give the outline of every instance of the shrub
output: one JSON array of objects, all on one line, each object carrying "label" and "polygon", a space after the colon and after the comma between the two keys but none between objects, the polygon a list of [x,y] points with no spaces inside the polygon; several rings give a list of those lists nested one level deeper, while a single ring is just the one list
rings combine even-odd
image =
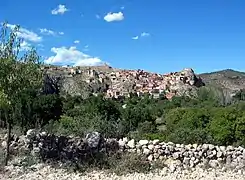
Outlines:
[{"label": "shrub", "polygon": [[201,143],[207,141],[211,141],[211,139],[208,135],[206,128],[210,120],[209,110],[202,108],[177,108],[172,110],[171,110],[167,113],[165,117],[166,123],[166,135],[167,140],[178,143]]},{"label": "shrub", "polygon": [[240,116],[236,110],[237,109],[231,108],[215,108],[217,109],[213,109],[212,112],[211,120],[209,124],[209,128],[208,129],[210,134],[213,138],[214,139],[214,143],[221,145],[229,145],[234,143],[235,141],[235,124],[237,120],[238,117]]},{"label": "shrub", "polygon": [[209,122],[210,121],[209,112],[207,109],[201,108],[178,108],[171,110],[167,113],[165,117],[167,129],[170,132],[176,131],[179,128],[186,128],[192,130],[194,130],[200,128],[205,128]]},{"label": "shrub", "polygon": [[50,132],[57,134],[68,135],[72,134],[78,136],[83,136],[88,133],[91,132],[95,131],[99,132],[105,137],[116,137],[121,135],[121,130],[125,129],[124,128],[122,123],[121,125],[118,121],[110,121],[106,120],[103,116],[99,115],[95,116],[91,116],[93,117],[87,116],[70,117],[68,116],[61,116],[61,119],[58,121],[53,121],[43,128]]},{"label": "shrub", "polygon": [[152,122],[147,121],[139,123],[137,130],[139,134],[152,133],[154,132],[156,128]]},{"label": "shrub", "polygon": [[147,134],[143,134],[141,138],[141,139],[144,138],[142,139],[152,140],[156,140],[157,139],[161,141],[166,141],[166,134],[162,133],[145,133]]},{"label": "shrub", "polygon": [[238,118],[236,122],[235,137],[238,145],[242,145],[245,146],[245,135],[244,137],[245,133],[245,113],[243,113],[243,116]]},{"label": "shrub", "polygon": [[205,129],[198,129],[192,130],[187,128],[183,128],[179,127],[181,128],[175,129],[177,130],[169,134],[168,135],[166,139],[169,141],[176,143],[191,144],[195,143],[199,144],[204,143],[211,143],[212,141],[212,139],[208,134]]},{"label": "shrub", "polygon": [[138,172],[139,173],[145,173],[150,171],[151,170],[151,166],[149,162],[144,159],[147,159],[143,156],[133,153],[126,153],[120,154],[118,153],[113,156],[108,158],[109,168],[110,166],[110,171],[117,174],[117,175],[121,175],[126,174]]}]

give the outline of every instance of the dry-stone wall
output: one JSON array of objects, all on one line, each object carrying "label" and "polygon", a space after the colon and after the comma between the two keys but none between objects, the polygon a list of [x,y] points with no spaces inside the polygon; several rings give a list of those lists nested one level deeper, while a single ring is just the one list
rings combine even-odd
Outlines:
[{"label": "dry-stone wall", "polygon": [[204,144],[200,145],[196,144],[191,144],[187,145],[181,144],[175,144],[171,142],[165,143],[167,142],[161,142],[158,140],[151,141],[145,140],[140,140],[138,143],[133,140],[128,141],[126,140],[119,140],[119,144],[121,144],[127,151],[131,152],[135,152],[147,155],[147,160],[151,161],[159,159],[170,159],[175,165],[185,167],[208,167],[217,168],[228,167],[232,168],[241,169],[245,167],[245,150],[243,147],[223,146],[215,146],[211,144]]},{"label": "dry-stone wall", "polygon": [[[13,136],[10,148],[12,153],[18,151],[30,151],[34,156],[38,156],[44,159],[51,159],[82,161],[90,157],[90,155],[94,153],[105,152],[109,153],[112,152],[133,152],[141,155],[145,155],[148,161],[164,160],[171,170],[172,172],[178,167],[188,168],[199,167],[226,168],[243,169],[245,166],[245,150],[243,147],[223,146],[217,146],[210,144],[204,144],[200,145],[196,144],[191,144],[187,145],[181,144],[175,144],[171,142],[161,142],[157,140],[150,141],[146,140],[135,141],[134,139],[129,140],[125,138],[117,140],[115,139],[105,139],[97,132],[90,133],[84,138],[68,137],[51,135],[44,132],[39,133],[35,130],[29,130],[26,136],[14,137]],[[2,147],[6,147],[6,142],[3,138],[2,144],[1,142]]]}]

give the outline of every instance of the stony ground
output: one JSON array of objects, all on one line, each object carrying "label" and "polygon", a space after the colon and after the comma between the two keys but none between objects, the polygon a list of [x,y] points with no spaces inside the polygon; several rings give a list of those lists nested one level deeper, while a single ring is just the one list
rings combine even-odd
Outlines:
[{"label": "stony ground", "polygon": [[245,173],[241,170],[236,172],[232,171],[224,170],[216,170],[212,169],[208,170],[198,169],[192,170],[192,172],[186,170],[180,171],[176,171],[173,173],[171,173],[166,169],[159,170],[158,172],[145,174],[141,173],[137,173],[120,176],[103,172],[98,172],[98,171],[87,173],[70,173],[63,169],[58,169],[42,164],[31,166],[28,170],[24,171],[21,167],[17,167],[9,166],[5,169],[5,173],[0,173],[0,180],[97,180],[101,179],[106,180],[144,180],[148,179],[153,180],[172,180],[179,179],[186,180],[184,179],[215,180],[245,180]]}]

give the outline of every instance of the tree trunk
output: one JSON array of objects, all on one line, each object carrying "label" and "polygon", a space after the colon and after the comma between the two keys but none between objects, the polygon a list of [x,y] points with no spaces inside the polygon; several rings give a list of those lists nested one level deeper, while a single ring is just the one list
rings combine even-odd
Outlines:
[{"label": "tree trunk", "polygon": [[5,162],[5,166],[9,165],[8,164],[9,156],[10,145],[11,139],[11,132],[12,128],[10,120],[8,123],[8,127],[7,142],[6,153]]}]

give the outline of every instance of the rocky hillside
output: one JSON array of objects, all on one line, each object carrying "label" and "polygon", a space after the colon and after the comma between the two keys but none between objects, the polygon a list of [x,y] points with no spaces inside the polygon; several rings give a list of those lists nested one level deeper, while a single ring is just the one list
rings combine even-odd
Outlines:
[{"label": "rocky hillside", "polygon": [[[166,74],[161,74],[153,73],[142,70],[125,70],[117,69],[104,65],[106,66],[86,67],[44,67],[44,69],[48,75],[46,79],[46,90],[54,92],[55,87],[63,93],[67,93],[73,95],[78,95],[87,96],[91,94],[103,93],[106,97],[110,98],[115,97],[113,98],[127,97],[132,93],[136,94],[140,96],[146,93],[150,93],[152,95],[156,98],[160,97],[162,95],[166,95],[167,98],[171,98],[175,95],[189,94],[195,91],[196,88],[204,85],[201,80],[201,79],[197,77],[192,69],[188,68],[184,69],[179,72],[173,72]],[[53,85],[58,83],[60,85]]]},{"label": "rocky hillside", "polygon": [[103,66],[83,67],[60,67],[56,66],[44,67],[48,75],[46,79],[46,90],[50,92],[60,91],[64,94],[88,96],[91,94],[103,93],[107,98],[116,97],[114,98],[126,97],[133,93],[137,93],[139,96],[145,93],[150,93],[156,98],[164,94],[169,99],[176,95],[180,95],[193,93],[199,87],[204,86],[210,86],[221,89],[226,94],[232,95],[239,90],[245,88],[245,73],[229,69],[220,71],[196,75],[192,68],[187,68],[177,72],[172,72],[165,74],[161,74],[153,73],[142,70],[125,70],[113,68],[107,65]]},{"label": "rocky hillside", "polygon": [[241,72],[230,69],[225,69],[227,70],[218,71],[209,73],[205,73],[198,75],[203,81],[206,85],[210,85],[214,86],[219,87],[230,92],[231,93],[233,93],[241,89],[245,89],[245,72]]}]

